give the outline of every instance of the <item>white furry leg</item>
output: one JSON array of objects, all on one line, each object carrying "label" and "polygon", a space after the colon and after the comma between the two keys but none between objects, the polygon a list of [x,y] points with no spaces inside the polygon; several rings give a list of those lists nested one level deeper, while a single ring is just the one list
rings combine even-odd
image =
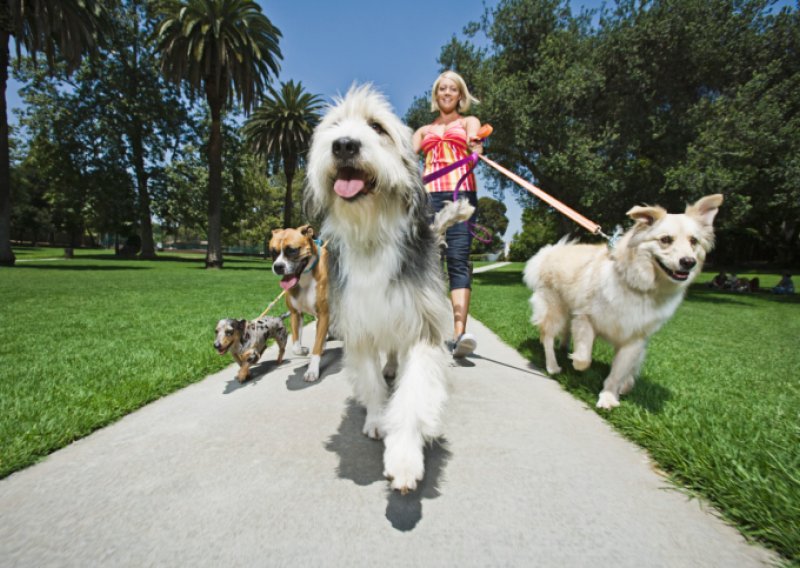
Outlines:
[{"label": "white furry leg", "polygon": [[348,369],[348,374],[353,384],[356,397],[366,408],[367,414],[362,432],[373,439],[380,439],[384,434],[382,424],[383,413],[388,391],[385,381],[381,373],[379,355],[375,350],[362,346],[350,348],[346,356],[346,365]]},{"label": "white furry leg", "polygon": [[319,379],[319,372],[320,362],[321,358],[320,355],[312,355],[310,359],[309,365],[307,370],[304,376],[304,380],[308,382],[313,382]]},{"label": "white furry leg", "polygon": [[443,347],[420,344],[414,346],[409,352],[398,377],[395,391],[386,409],[384,423],[386,431],[384,461],[384,475],[391,480],[391,487],[404,493],[416,489],[417,483],[424,476],[424,465],[423,446],[426,439],[431,439],[441,434],[441,416],[447,397],[447,355]]},{"label": "white furry leg", "polygon": [[597,404],[597,408],[609,409],[619,406],[619,397],[623,390],[629,391],[633,384],[633,377],[638,371],[644,357],[646,345],[646,340],[640,340],[620,347],[616,352],[609,375],[604,382],[603,390],[600,394]]},{"label": "white furry leg", "polygon": [[594,330],[586,315],[578,315],[572,320],[571,331],[573,338],[573,342],[574,350],[570,357],[573,362],[574,370],[583,371],[591,366],[593,345],[595,334]]}]

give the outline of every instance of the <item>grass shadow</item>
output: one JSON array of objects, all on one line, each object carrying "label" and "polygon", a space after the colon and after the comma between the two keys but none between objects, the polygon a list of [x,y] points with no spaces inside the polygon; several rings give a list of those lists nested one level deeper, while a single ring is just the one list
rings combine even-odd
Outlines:
[{"label": "grass shadow", "polygon": [[[383,473],[383,443],[369,438],[361,432],[366,413],[365,409],[351,398],[348,403],[337,432],[325,444],[325,450],[338,454],[339,462],[337,473],[339,478],[352,480],[357,486],[367,486],[377,482],[386,483]],[[440,439],[425,448],[425,475],[415,491],[404,495],[387,488],[387,503],[385,515],[392,527],[399,531],[406,532],[412,530],[417,526],[423,515],[423,499],[434,499],[440,495],[439,484],[445,467],[451,456],[445,439]]]},{"label": "grass shadow", "polygon": [[97,271],[101,272],[106,271],[147,270],[151,270],[153,267],[143,266],[115,266],[111,265],[107,266],[91,265],[69,264],[74,261],[66,261],[63,263],[55,263],[42,261],[42,264],[36,264],[36,261],[33,260],[24,264],[21,268],[40,270],[57,271],[76,271],[80,272],[89,271]]},{"label": "grass shadow", "polygon": [[[601,361],[593,360],[591,367],[585,371],[579,372],[572,369],[570,361],[563,350],[559,350],[556,354],[563,371],[552,377],[567,390],[593,406],[603,387],[603,383],[610,371],[611,365]],[[622,398],[623,403],[633,404],[653,414],[657,414],[663,411],[666,402],[672,398],[672,392],[660,384],[649,379],[645,376],[640,376],[636,380],[633,390]],[[518,351],[525,354],[534,353],[531,362],[533,367],[544,374],[545,364],[544,352],[539,341],[533,338],[528,338],[517,346]]]}]

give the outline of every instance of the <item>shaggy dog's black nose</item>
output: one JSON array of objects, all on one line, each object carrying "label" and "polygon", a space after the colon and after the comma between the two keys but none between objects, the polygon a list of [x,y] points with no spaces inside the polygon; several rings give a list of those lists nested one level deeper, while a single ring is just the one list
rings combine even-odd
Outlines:
[{"label": "shaggy dog's black nose", "polygon": [[697,262],[694,258],[690,257],[682,257],[679,262],[681,267],[688,270],[692,269],[697,263]]},{"label": "shaggy dog's black nose", "polygon": [[348,159],[352,158],[358,154],[361,145],[360,141],[347,137],[343,137],[334,141],[332,145],[333,155],[340,159]]}]

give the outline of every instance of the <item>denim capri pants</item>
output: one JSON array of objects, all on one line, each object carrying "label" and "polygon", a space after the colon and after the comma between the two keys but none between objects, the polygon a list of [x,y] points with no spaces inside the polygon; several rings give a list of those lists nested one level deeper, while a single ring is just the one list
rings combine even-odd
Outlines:
[{"label": "denim capri pants", "polygon": [[[471,289],[472,275],[472,264],[469,258],[473,236],[469,231],[467,222],[461,222],[447,230],[445,236],[447,247],[444,252],[449,280],[450,291],[457,289]],[[453,200],[453,192],[429,192],[429,197],[434,214],[442,209],[445,203]],[[459,191],[459,199],[466,198],[470,204],[475,207],[475,211],[469,221],[474,223],[477,216],[477,191]]]}]

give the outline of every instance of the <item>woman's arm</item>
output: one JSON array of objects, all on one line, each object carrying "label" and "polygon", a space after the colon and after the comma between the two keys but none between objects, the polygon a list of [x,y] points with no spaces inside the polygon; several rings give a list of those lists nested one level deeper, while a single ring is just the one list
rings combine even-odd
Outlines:
[{"label": "woman's arm", "polygon": [[483,145],[482,140],[476,140],[478,132],[481,128],[481,124],[478,118],[473,116],[469,116],[464,118],[465,124],[465,128],[467,135],[467,144],[469,149],[474,152],[481,154],[483,153]]},{"label": "woman's arm", "polygon": [[427,129],[428,125],[421,127],[414,132],[412,139],[412,145],[414,153],[417,154],[421,151],[422,140]]}]

